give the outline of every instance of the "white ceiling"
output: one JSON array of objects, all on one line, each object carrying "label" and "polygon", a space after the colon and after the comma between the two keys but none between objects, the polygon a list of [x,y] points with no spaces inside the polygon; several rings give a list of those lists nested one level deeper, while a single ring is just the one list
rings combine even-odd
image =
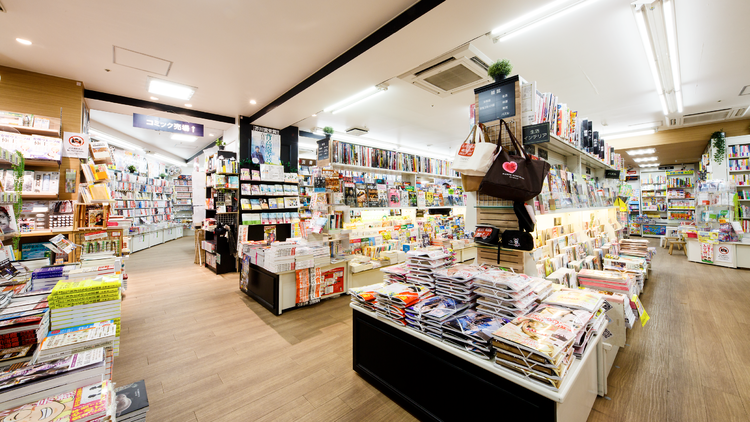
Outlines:
[{"label": "white ceiling", "polygon": [[[9,13],[0,13],[0,64],[84,81],[86,88],[146,100],[147,72],[112,64],[113,46],[118,46],[174,62],[166,79],[199,87],[191,102],[196,110],[232,116],[253,114],[410,6],[413,0],[322,0],[318,2],[258,1],[208,3],[191,0],[91,2],[80,0],[33,2],[18,0],[2,0]],[[664,120],[628,0],[601,0],[498,45],[482,34],[546,3],[550,0],[503,1],[493,0],[448,0],[424,16],[258,120],[257,124],[280,128],[296,123],[303,130],[329,125],[340,131],[352,126],[368,126],[370,138],[449,155],[468,130],[468,107],[474,100],[470,90],[444,100],[393,78],[470,40],[491,59],[509,58],[516,72],[529,81],[537,81],[539,90],[552,92],[581,115],[594,120],[600,130],[615,132],[642,123]],[[750,96],[738,97],[741,87],[750,83],[750,56],[743,51],[750,29],[743,20],[750,12],[750,1],[714,1],[709,8],[702,0],[676,0],[676,7],[685,114],[750,104]],[[388,92],[337,115],[322,114],[314,118],[310,115],[370,86],[388,81]],[[182,157],[191,156],[183,146],[162,144],[164,149]],[[16,36],[34,41],[27,47],[15,42]],[[163,101],[181,107],[182,101]],[[256,98],[257,106],[247,103]]]}]

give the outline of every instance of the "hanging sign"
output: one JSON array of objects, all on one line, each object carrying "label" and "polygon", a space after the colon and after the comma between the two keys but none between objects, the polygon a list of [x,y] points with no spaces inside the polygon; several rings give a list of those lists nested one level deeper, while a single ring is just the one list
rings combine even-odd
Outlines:
[{"label": "hanging sign", "polygon": [[66,132],[64,132],[62,155],[63,157],[80,158],[84,159],[88,158],[89,148],[89,141],[90,143],[89,135],[85,134]]},{"label": "hanging sign", "polygon": [[605,170],[605,178],[608,179],[619,179],[620,175],[620,170]]},{"label": "hanging sign", "polygon": [[543,143],[550,142],[550,128],[548,122],[544,122],[536,125],[524,126],[522,129],[523,144],[526,145]]},{"label": "hanging sign", "polygon": [[475,89],[475,93],[478,97],[478,104],[477,117],[478,123],[483,123],[490,122],[495,120],[508,118],[516,115],[515,105],[516,93],[516,83],[519,77],[508,78],[500,82],[491,84],[481,88]]},{"label": "hanging sign", "polygon": [[204,125],[158,117],[144,115],[136,113],[133,113],[133,127],[148,129],[159,131],[183,134],[195,136],[199,137],[203,137],[204,131]]}]

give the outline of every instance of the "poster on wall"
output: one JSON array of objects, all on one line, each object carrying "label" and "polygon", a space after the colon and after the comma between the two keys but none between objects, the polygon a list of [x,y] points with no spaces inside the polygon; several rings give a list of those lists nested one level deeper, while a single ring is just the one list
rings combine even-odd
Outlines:
[{"label": "poster on wall", "polygon": [[251,151],[250,158],[254,164],[281,164],[280,156],[281,142],[280,134],[278,130],[254,126],[251,132]]},{"label": "poster on wall", "polygon": [[84,159],[88,158],[89,148],[89,135],[69,132],[64,132],[62,155],[63,157],[80,158]]},{"label": "poster on wall", "polygon": [[715,261],[716,262],[731,263],[732,261],[730,253],[730,247],[726,245],[720,245],[716,248]]}]

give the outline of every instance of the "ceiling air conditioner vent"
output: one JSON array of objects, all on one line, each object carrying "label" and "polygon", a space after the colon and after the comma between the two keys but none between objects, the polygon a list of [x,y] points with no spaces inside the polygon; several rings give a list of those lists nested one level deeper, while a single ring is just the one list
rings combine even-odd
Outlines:
[{"label": "ceiling air conditioner vent", "polygon": [[716,110],[707,112],[690,114],[683,117],[683,123],[687,125],[692,124],[697,124],[718,121],[724,120],[731,116],[731,109],[723,109],[721,110]]},{"label": "ceiling air conditioner vent", "polygon": [[442,97],[446,97],[462,91],[475,88],[489,83],[493,80],[486,74],[492,60],[469,43],[449,52],[399,76],[399,78],[429,92]]},{"label": "ceiling air conditioner vent", "polygon": [[356,136],[360,136],[368,133],[370,129],[364,128],[353,127],[346,130],[346,134]]}]

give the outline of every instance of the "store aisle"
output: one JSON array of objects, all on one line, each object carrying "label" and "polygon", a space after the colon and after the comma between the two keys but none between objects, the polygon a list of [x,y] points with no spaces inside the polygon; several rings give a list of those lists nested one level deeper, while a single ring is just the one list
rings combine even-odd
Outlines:
[{"label": "store aisle", "polygon": [[239,291],[237,273],[219,276],[193,263],[193,238],[182,238],[133,255],[127,263],[129,287],[122,309],[121,355],[115,360],[114,381],[120,384],[145,379],[150,403],[149,420],[163,422],[176,421],[221,422],[282,419],[291,420],[329,421],[386,420],[390,421],[415,420],[409,414],[357,376],[352,369],[351,332],[351,313],[348,296],[286,313],[280,317],[274,316]]},{"label": "store aisle", "polygon": [[[660,248],[654,261],[653,270],[641,299],[651,319],[643,329],[639,326],[628,333],[629,346],[620,351],[610,374],[608,395],[611,399],[598,398],[588,421],[627,422],[660,421],[686,422],[693,421],[750,421],[750,312],[746,306],[750,301],[750,272],[688,262],[683,252],[675,251],[673,257]],[[652,239],[652,246],[657,246],[656,240]]]}]

